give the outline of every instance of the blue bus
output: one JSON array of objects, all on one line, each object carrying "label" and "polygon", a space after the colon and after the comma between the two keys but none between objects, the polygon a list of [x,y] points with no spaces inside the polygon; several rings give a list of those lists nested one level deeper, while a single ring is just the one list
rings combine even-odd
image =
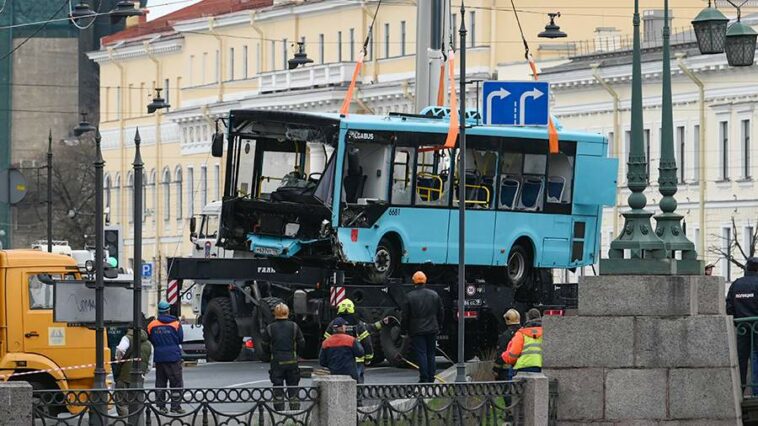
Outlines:
[{"label": "blue bus", "polygon": [[[449,109],[429,108],[427,114],[391,114],[385,116],[324,114],[261,110],[232,110],[229,116],[225,183],[219,245],[235,251],[235,256],[266,257],[283,269],[304,265],[325,265],[351,271],[354,278],[366,283],[378,283],[421,269],[438,279],[455,272],[458,258],[459,149],[443,149],[449,123]],[[559,154],[549,154],[546,128],[480,125],[475,113],[467,114],[466,227],[465,260],[468,274],[519,288],[537,269],[574,268],[598,262],[602,207],[615,204],[617,160],[608,157],[608,140],[600,135],[559,129]],[[213,155],[222,156],[222,140],[214,140]]]}]

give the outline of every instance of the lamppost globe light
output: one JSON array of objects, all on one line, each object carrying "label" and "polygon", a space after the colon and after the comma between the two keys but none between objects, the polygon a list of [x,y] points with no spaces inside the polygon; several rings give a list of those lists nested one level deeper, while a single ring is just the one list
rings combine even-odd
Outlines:
[{"label": "lamppost globe light", "polygon": [[145,10],[139,9],[136,8],[134,2],[127,0],[122,0],[117,3],[115,7],[109,14],[111,18],[111,23],[116,23],[123,19],[130,17],[137,16],[141,16],[145,14]]},{"label": "lamppost globe light", "polygon": [[166,109],[170,108],[170,104],[167,103],[163,97],[162,99],[160,92],[163,90],[160,88],[155,88],[156,93],[155,96],[150,104],[147,105],[147,111],[149,115],[160,109]]},{"label": "lamppost globe light", "polygon": [[87,113],[83,112],[79,114],[83,117],[80,122],[74,129],[74,136],[78,137],[86,133],[96,131],[96,127],[91,124],[91,123],[87,121]]},{"label": "lamppost globe light", "polygon": [[89,4],[84,2],[80,2],[71,9],[70,14],[70,18],[74,21],[84,17],[94,17],[95,13],[91,8]]},{"label": "lamppost globe light", "polygon": [[726,41],[725,46],[727,61],[730,66],[751,66],[754,62],[756,43],[756,37],[758,37],[758,33],[750,26],[738,21],[730,25],[726,33]]},{"label": "lamppost globe light", "polygon": [[304,65],[309,63],[313,63],[313,60],[307,57],[307,53],[305,51],[305,46],[303,42],[297,42],[298,50],[294,53],[294,57],[288,60],[288,68],[291,70],[296,68],[301,65]]},{"label": "lamppost globe light", "polygon": [[548,13],[550,21],[545,27],[545,30],[539,33],[537,37],[544,38],[552,39],[559,38],[563,38],[568,37],[566,33],[560,30],[560,26],[555,23],[555,18],[561,16],[560,12],[556,12],[554,13]]}]

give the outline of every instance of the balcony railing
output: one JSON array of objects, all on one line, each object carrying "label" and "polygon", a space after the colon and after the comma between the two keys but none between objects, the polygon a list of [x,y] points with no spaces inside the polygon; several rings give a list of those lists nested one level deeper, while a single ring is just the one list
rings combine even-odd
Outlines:
[{"label": "balcony railing", "polygon": [[337,63],[307,66],[290,70],[280,70],[261,73],[258,77],[259,81],[259,89],[260,93],[266,93],[301,89],[349,84],[355,64],[354,62]]}]

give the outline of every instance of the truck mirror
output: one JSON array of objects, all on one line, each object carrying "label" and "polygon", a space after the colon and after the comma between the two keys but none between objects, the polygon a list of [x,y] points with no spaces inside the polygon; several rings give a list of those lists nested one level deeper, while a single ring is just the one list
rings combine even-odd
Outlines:
[{"label": "truck mirror", "polygon": [[223,155],[223,148],[224,138],[223,134],[219,133],[214,133],[212,138],[211,149],[211,155],[214,157],[221,158]]},{"label": "truck mirror", "polygon": [[54,280],[51,275],[52,274],[46,273],[42,273],[37,275],[37,278],[41,283],[49,285],[54,284]]},{"label": "truck mirror", "polygon": [[196,218],[191,216],[189,225],[190,231],[190,233],[193,234],[196,232]]}]

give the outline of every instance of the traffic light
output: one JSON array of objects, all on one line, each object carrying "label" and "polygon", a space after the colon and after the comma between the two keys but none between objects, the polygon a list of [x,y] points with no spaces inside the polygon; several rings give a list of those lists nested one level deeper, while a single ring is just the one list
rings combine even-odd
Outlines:
[{"label": "traffic light", "polygon": [[123,240],[118,226],[106,226],[104,229],[104,246],[108,253],[108,258],[114,258],[116,261],[116,268],[122,267],[122,260],[120,256],[123,250]]}]

